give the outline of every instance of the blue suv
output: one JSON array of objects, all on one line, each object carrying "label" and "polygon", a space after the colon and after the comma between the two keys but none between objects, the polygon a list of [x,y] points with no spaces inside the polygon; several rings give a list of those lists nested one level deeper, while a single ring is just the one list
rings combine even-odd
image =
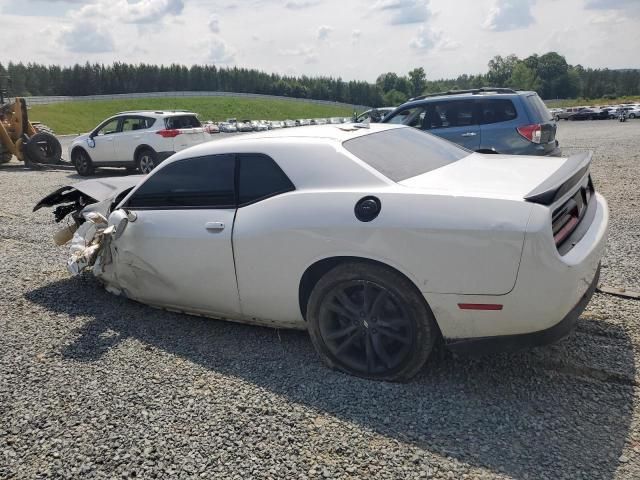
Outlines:
[{"label": "blue suv", "polygon": [[382,123],[403,124],[418,128],[456,143],[470,150],[485,153],[559,156],[561,152],[556,139],[556,123],[546,106],[534,91],[519,91],[503,88],[482,88],[471,90],[457,90],[414,98],[394,110],[385,117]]}]

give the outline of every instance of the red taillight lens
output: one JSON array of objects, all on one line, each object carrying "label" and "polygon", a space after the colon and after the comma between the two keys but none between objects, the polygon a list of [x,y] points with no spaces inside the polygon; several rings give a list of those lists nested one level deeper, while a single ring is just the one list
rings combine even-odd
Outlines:
[{"label": "red taillight lens", "polygon": [[180,130],[176,129],[163,129],[165,130],[160,130],[156,132],[158,134],[165,138],[173,138],[181,134]]},{"label": "red taillight lens", "polygon": [[579,222],[579,212],[578,207],[573,207],[570,211],[559,218],[554,224],[554,239],[556,246],[558,246],[563,243],[566,238],[571,234]]},{"label": "red taillight lens", "polygon": [[542,126],[539,124],[533,124],[529,125],[526,125],[518,127],[517,128],[518,133],[525,138],[530,141],[534,143],[541,143],[542,131]]}]

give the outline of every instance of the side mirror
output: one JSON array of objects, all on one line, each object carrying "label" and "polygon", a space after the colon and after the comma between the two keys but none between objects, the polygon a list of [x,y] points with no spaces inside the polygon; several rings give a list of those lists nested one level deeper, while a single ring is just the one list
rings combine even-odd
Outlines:
[{"label": "side mirror", "polygon": [[94,136],[93,134],[88,138],[87,139],[87,145],[91,148],[95,148],[95,143]]}]

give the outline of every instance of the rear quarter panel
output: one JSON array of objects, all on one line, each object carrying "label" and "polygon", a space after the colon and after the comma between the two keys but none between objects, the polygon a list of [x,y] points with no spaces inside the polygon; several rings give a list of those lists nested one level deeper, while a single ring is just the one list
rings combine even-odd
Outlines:
[{"label": "rear quarter panel", "polygon": [[[305,270],[317,261],[330,257],[353,256],[380,261],[402,272],[423,292],[500,295],[509,292],[515,284],[531,205],[515,201],[427,195],[401,187],[391,187],[374,192],[367,190],[339,191],[295,191],[238,209],[234,226],[233,243],[243,315],[292,321],[302,321],[298,300],[299,283]],[[382,204],[381,214],[368,224],[355,219],[354,206],[359,199],[370,194],[378,195]]]}]

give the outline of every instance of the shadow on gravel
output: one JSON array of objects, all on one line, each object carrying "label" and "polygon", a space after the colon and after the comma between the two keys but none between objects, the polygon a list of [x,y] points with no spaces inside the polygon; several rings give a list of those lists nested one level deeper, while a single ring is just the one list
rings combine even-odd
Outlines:
[{"label": "shadow on gravel", "polygon": [[90,318],[76,333],[74,341],[61,347],[63,357],[72,361],[95,362],[125,339],[132,338],[144,344],[147,349],[161,349],[219,373],[239,378],[301,404],[406,443],[477,466],[518,478],[613,478],[629,430],[633,408],[634,359],[629,339],[621,328],[595,320],[581,319],[577,332],[559,345],[511,355],[498,355],[478,360],[454,357],[446,353],[432,360],[421,374],[410,384],[391,384],[366,381],[327,370],[316,357],[306,332],[280,331],[159,311],[106,293],[91,276],[61,280],[27,293],[27,299],[51,311]]}]

